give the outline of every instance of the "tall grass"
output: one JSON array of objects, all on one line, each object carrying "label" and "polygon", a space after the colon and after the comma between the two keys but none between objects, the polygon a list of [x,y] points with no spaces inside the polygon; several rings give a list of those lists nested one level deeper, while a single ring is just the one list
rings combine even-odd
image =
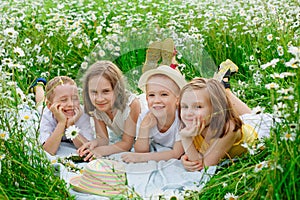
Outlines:
[{"label": "tall grass", "polygon": [[161,1],[155,0],[137,1],[88,1],[49,1],[11,0],[0,3],[0,47],[1,73],[0,88],[1,92],[0,101],[1,106],[0,131],[0,198],[8,199],[15,198],[71,198],[64,182],[55,176],[55,172],[46,158],[36,140],[38,129],[29,123],[38,123],[39,117],[25,111],[35,109],[29,87],[37,77],[44,77],[48,80],[57,75],[68,75],[80,83],[80,79],[89,64],[97,59],[108,59],[117,63],[127,77],[130,89],[140,93],[136,86],[149,42],[170,37],[174,39],[178,52],[177,57],[181,70],[188,80],[196,76],[210,77],[221,62],[229,58],[239,66],[239,71],[231,80],[233,91],[252,108],[264,112],[272,113],[277,121],[271,132],[271,137],[260,142],[265,148],[254,150],[254,154],[248,154],[230,166],[221,168],[202,191],[186,192],[186,198],[201,199],[224,199],[231,195],[243,199],[299,199],[299,135],[299,64],[300,50],[299,37],[300,5],[298,0],[283,1],[277,0],[261,1],[257,0],[245,1]]}]

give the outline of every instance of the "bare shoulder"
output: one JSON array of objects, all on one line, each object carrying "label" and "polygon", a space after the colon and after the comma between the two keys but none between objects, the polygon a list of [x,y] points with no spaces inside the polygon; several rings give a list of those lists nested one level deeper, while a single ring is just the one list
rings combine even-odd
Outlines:
[{"label": "bare shoulder", "polygon": [[139,115],[141,111],[141,108],[139,100],[136,98],[135,98],[130,105],[130,115],[134,120],[135,122],[137,119],[137,118]]},{"label": "bare shoulder", "polygon": [[230,138],[234,141],[235,141],[235,142],[240,140],[242,136],[241,134],[241,130],[239,129],[236,131],[234,131],[235,127],[235,123],[232,121],[230,121],[228,125],[229,125],[229,129],[227,134],[226,136]]},{"label": "bare shoulder", "polygon": [[139,110],[140,108],[140,101],[136,98],[135,98],[130,105],[132,111],[134,109]]}]

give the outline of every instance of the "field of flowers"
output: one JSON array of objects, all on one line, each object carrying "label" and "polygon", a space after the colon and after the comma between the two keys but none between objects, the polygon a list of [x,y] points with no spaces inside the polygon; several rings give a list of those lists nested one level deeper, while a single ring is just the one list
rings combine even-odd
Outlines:
[{"label": "field of flowers", "polygon": [[[239,66],[239,71],[231,80],[232,90],[255,111],[273,113],[276,122],[269,139],[264,139],[255,147],[249,147],[249,153],[228,167],[222,167],[219,171],[201,191],[187,191],[182,194],[174,194],[179,199],[184,197],[188,199],[299,199],[300,178],[299,131],[299,102],[300,28],[300,2],[296,0],[262,0],[234,1],[229,0],[217,1],[191,0],[176,1],[142,0],[121,0],[117,1],[107,0],[96,1],[86,0],[69,1],[63,0],[9,0],[0,2],[0,93],[0,199],[39,199],[43,198],[58,199],[72,199],[65,183],[55,175],[55,170],[46,158],[37,142],[38,124],[39,117],[33,113],[34,107],[33,94],[29,92],[29,87],[37,77],[43,77],[48,80],[57,75],[67,75],[75,79],[80,84],[81,75],[95,59],[108,59],[113,61],[122,69],[128,80],[128,86],[132,91],[140,92],[136,86],[146,54],[146,49],[150,42],[172,37],[178,50],[177,59],[180,64],[179,68],[185,75],[188,80],[196,76],[211,77],[219,64],[229,58]],[[164,198],[169,199],[170,195]]]}]

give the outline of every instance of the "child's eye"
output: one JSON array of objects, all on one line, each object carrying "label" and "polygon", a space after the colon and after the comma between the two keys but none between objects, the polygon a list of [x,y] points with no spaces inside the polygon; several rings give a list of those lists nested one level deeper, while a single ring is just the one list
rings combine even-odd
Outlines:
[{"label": "child's eye", "polygon": [[80,98],[77,96],[73,96],[72,99],[74,100],[78,100]]},{"label": "child's eye", "polygon": [[103,93],[106,94],[110,93],[110,90],[103,90]]},{"label": "child's eye", "polygon": [[62,102],[66,102],[68,100],[65,98],[60,100]]},{"label": "child's eye", "polygon": [[152,94],[148,94],[149,97],[154,97],[156,95]]},{"label": "child's eye", "polygon": [[182,110],[183,109],[187,109],[189,107],[185,105],[181,105]]},{"label": "child's eye", "polygon": [[98,94],[97,93],[97,91],[91,91],[90,93],[94,95]]},{"label": "child's eye", "polygon": [[168,94],[167,93],[163,93],[160,95],[164,96],[168,96]]}]

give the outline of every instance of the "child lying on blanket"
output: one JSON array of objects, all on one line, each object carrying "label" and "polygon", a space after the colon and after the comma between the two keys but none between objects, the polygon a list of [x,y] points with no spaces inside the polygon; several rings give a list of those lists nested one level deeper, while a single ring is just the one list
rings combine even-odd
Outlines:
[{"label": "child lying on blanket", "polygon": [[[137,138],[134,146],[135,152],[124,154],[122,156],[123,161],[128,162],[145,162],[151,160],[159,161],[162,160],[168,160],[172,158],[178,159],[184,152],[178,135],[181,123],[178,116],[177,108],[180,90],[186,83],[185,79],[179,71],[170,67],[170,66],[163,65],[155,69],[148,70],[142,75],[139,81],[139,86],[146,94],[149,111],[142,113],[137,122]],[[158,144],[171,150],[159,152],[150,152],[150,144]]]},{"label": "child lying on blanket", "polygon": [[[95,140],[86,143],[78,149],[78,153],[81,157],[85,157],[84,160],[92,160],[95,155],[98,158],[121,152],[129,151],[133,145],[136,132],[136,123],[141,110],[141,105],[139,100],[136,95],[126,90],[123,73],[121,71],[115,64],[110,61],[103,60],[101,61],[97,61],[93,64],[90,67],[85,74],[83,80],[84,102],[85,112],[94,118],[96,134],[97,138]],[[113,130],[109,133],[107,129]]]},{"label": "child lying on blanket", "polygon": [[[83,109],[80,104],[79,100],[79,96],[77,86],[74,80],[66,76],[57,76],[50,80],[46,85],[45,91],[46,95],[45,101],[47,106],[41,113],[40,133],[39,140],[43,146],[44,150],[51,154],[51,155],[55,155],[60,146],[61,142],[66,142],[73,143],[76,148],[79,148],[83,143],[93,139],[94,137],[93,130],[91,125],[89,116],[83,113]],[[67,139],[65,135],[66,129],[72,125],[76,125],[80,130],[80,134],[72,140]],[[43,85],[38,84],[34,87],[37,99],[37,104],[45,100],[43,98],[44,94]]]},{"label": "child lying on blanket", "polygon": [[245,116],[249,113],[251,113],[251,109],[241,101],[228,89],[225,90],[222,84],[218,81],[214,79],[195,78],[182,89],[180,97],[180,117],[185,127],[180,132],[181,140],[185,151],[185,155],[181,159],[184,166],[188,171],[194,171],[202,169],[205,166],[217,165],[221,159],[227,157],[232,158],[241,155],[248,150],[242,146],[244,142],[251,146],[256,142],[258,135],[254,128],[256,126],[251,126],[248,124],[244,124],[239,115]]}]

